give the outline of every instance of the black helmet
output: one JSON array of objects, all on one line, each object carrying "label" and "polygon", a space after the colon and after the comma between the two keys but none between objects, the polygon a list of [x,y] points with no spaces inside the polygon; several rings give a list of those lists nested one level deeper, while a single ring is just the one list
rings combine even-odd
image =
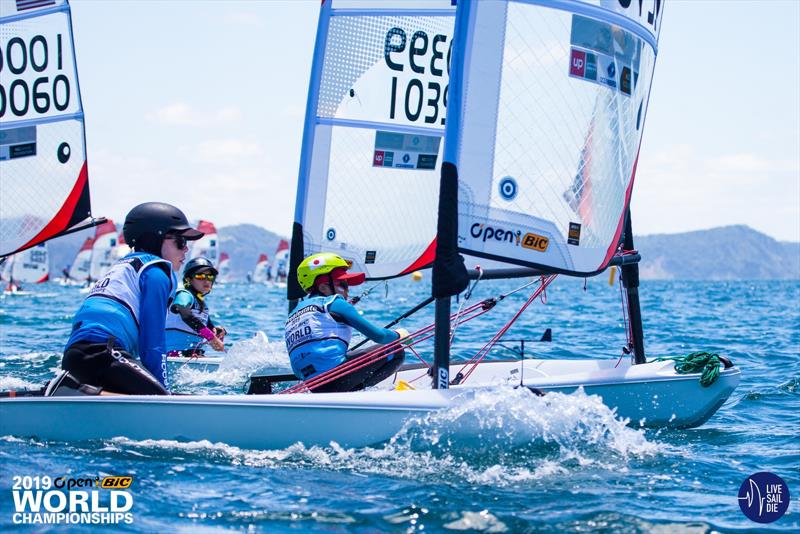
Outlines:
[{"label": "black helmet", "polygon": [[123,234],[126,242],[135,250],[139,250],[160,256],[164,237],[168,234],[179,234],[187,240],[196,240],[202,237],[203,233],[191,227],[186,217],[182,211],[169,204],[158,202],[147,202],[134,207],[126,216],[123,228]]},{"label": "black helmet", "polygon": [[196,272],[205,269],[210,270],[216,277],[219,273],[211,261],[204,257],[196,257],[187,263],[184,269],[183,276],[184,280],[188,279]]}]

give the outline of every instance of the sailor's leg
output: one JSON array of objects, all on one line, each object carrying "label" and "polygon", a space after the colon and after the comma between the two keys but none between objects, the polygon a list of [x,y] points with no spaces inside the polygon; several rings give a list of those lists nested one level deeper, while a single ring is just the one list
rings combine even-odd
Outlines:
[{"label": "sailor's leg", "polygon": [[[401,351],[390,356],[390,360],[383,358],[377,360],[359,369],[352,371],[337,379],[314,389],[313,392],[347,392],[361,390],[379,383],[395,373],[404,360],[404,352]],[[347,354],[347,362],[376,349],[379,346],[373,345]]]},{"label": "sailor's leg", "polygon": [[116,349],[111,349],[104,343],[93,343],[77,342],[66,349],[62,363],[62,368],[68,371],[78,380],[82,383],[98,386],[109,392],[128,394],[157,395],[165,395],[169,393],[149,372],[134,362],[132,357],[124,351]]}]

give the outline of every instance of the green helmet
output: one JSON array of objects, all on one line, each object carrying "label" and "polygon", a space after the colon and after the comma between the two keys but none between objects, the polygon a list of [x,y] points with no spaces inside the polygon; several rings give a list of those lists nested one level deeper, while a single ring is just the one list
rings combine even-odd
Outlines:
[{"label": "green helmet", "polygon": [[318,276],[331,273],[334,269],[339,268],[349,269],[350,264],[340,256],[333,253],[326,252],[312,255],[304,259],[297,268],[297,278],[300,285],[306,292],[310,291],[314,285],[315,280]]}]

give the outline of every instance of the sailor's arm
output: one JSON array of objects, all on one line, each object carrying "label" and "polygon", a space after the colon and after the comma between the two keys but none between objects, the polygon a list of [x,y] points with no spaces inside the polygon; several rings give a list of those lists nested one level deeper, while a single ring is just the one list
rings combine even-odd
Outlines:
[{"label": "sailor's arm", "polygon": [[139,356],[145,368],[163,385],[168,388],[165,362],[164,358],[165,348],[165,325],[167,304],[171,288],[171,283],[165,272],[157,265],[153,265],[144,269],[140,277],[141,300],[139,314]]},{"label": "sailor's arm", "polygon": [[341,320],[357,330],[374,342],[380,344],[385,344],[399,339],[400,335],[393,330],[377,327],[359,315],[355,307],[347,302],[342,298],[337,298],[329,305],[329,310],[332,314],[340,316]]}]

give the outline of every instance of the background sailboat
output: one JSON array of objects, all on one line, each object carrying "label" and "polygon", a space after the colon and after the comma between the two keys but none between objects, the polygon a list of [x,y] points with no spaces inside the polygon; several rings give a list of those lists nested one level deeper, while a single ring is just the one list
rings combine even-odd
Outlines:
[{"label": "background sailboat", "polygon": [[118,243],[117,238],[117,231],[113,221],[109,219],[104,223],[96,227],[94,241],[92,247],[92,251],[90,269],[90,277],[93,282],[99,279],[110,269],[112,264],[116,261],[115,252]]},{"label": "background sailboat", "polygon": [[257,262],[252,274],[251,281],[255,283],[268,283],[271,279],[271,271],[269,261],[267,254],[264,253],[260,254]]},{"label": "background sailboat", "polygon": [[219,239],[215,225],[211,221],[200,220],[198,224],[198,230],[204,233],[203,237],[195,242],[191,245],[190,258],[203,257],[208,259],[216,265],[219,258]]},{"label": "background sailboat", "polygon": [[68,275],[70,280],[80,284],[86,284],[90,278],[92,250],[95,238],[91,236],[86,238],[71,264]]},{"label": "background sailboat", "polygon": [[219,273],[218,280],[219,283],[225,283],[230,282],[230,258],[229,254],[225,252],[220,252],[220,258],[218,268]]},{"label": "background sailboat", "polygon": [[286,284],[289,266],[289,245],[288,241],[281,239],[277,247],[274,257],[271,272],[272,281],[281,288]]}]

